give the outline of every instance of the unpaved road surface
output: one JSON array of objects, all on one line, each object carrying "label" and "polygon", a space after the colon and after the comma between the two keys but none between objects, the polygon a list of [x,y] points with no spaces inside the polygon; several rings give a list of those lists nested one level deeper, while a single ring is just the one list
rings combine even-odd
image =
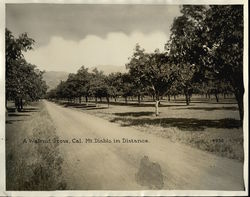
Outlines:
[{"label": "unpaved road surface", "polygon": [[[68,140],[69,143],[60,143],[60,150],[64,158],[62,169],[63,173],[68,189],[83,190],[141,190],[156,189],[179,190],[183,189],[188,190],[244,190],[243,175],[243,164],[234,160],[227,159],[180,144],[174,143],[151,134],[146,134],[129,127],[122,127],[116,124],[100,118],[86,114],[81,111],[69,108],[65,108],[54,103],[44,101],[48,111],[56,127],[57,134],[61,140]],[[122,143],[122,138],[147,140],[149,142],[141,143]],[[104,139],[111,140],[113,143],[95,143],[95,139]],[[86,143],[86,138],[92,139],[92,143]],[[114,143],[113,140],[120,140],[121,143]],[[82,143],[72,143],[77,141]]]}]

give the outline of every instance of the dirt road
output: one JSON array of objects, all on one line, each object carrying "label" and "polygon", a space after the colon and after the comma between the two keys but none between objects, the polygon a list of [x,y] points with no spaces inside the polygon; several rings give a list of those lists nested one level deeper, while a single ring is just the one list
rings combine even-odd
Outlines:
[{"label": "dirt road", "polygon": [[[74,109],[66,108],[50,102],[44,101],[48,111],[56,127],[56,131],[61,141],[60,147],[64,160],[62,168],[64,177],[67,183],[67,188],[72,189],[83,190],[87,189],[100,190],[138,190],[155,189],[215,190],[243,190],[243,164],[239,162],[225,158],[220,157],[183,145],[171,142],[153,135],[147,134],[128,127],[121,127],[117,124],[111,123],[106,120],[96,117]],[[141,140],[141,143],[132,143],[127,141],[122,138]]]}]

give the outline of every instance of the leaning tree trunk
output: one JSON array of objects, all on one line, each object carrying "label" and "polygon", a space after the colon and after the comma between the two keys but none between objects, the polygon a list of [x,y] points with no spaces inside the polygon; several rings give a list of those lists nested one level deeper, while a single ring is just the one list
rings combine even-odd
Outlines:
[{"label": "leaning tree trunk", "polygon": [[5,103],[5,107],[8,112],[8,98],[6,96]]},{"label": "leaning tree trunk", "polygon": [[240,120],[243,121],[244,112],[243,103],[244,90],[242,91],[241,91],[237,89],[237,90],[234,91],[235,97],[237,101],[239,110]]}]

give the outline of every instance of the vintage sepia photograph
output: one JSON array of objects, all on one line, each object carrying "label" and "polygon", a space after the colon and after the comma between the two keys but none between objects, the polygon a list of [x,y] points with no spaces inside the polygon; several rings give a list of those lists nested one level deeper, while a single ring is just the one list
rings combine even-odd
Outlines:
[{"label": "vintage sepia photograph", "polygon": [[169,4],[63,4],[41,3],[6,3],[5,9],[5,109],[5,149],[6,191],[90,191],[94,190],[131,191],[186,190],[231,191],[247,191],[244,176],[244,148],[245,143],[243,121],[245,117],[244,86],[243,74],[244,34],[244,4],[221,5]]}]

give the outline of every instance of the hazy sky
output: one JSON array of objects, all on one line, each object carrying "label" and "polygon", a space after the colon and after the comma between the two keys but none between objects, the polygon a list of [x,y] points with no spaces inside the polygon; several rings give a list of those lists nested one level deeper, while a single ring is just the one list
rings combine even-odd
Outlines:
[{"label": "hazy sky", "polygon": [[128,58],[132,55],[134,47],[138,43],[149,52],[153,52],[157,48],[162,50],[169,37],[171,25],[175,16],[180,15],[179,6],[168,5],[87,5],[31,4],[8,4],[6,7],[6,27],[16,35],[25,32],[36,41],[34,50],[25,54],[26,59],[31,63],[36,64],[40,69],[61,71],[74,72],[82,65],[89,67],[101,65],[109,65],[122,66],[128,62]]}]

